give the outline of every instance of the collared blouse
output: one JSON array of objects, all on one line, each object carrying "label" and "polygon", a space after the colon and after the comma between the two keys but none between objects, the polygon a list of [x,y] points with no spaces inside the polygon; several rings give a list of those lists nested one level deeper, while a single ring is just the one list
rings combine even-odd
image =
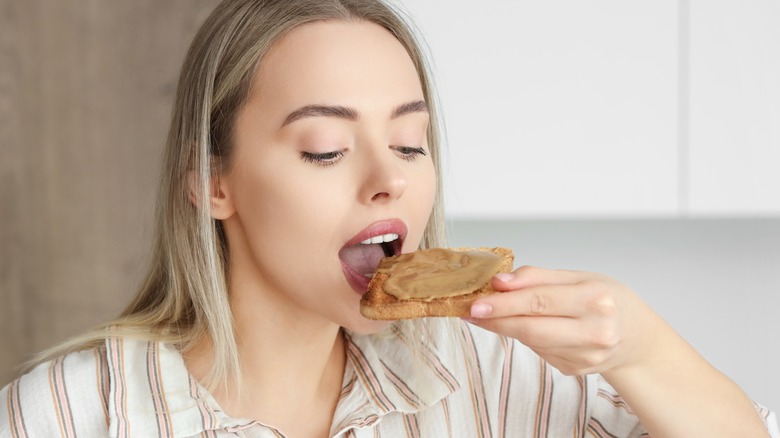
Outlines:
[{"label": "collared blouse", "polygon": [[[398,328],[385,335],[345,335],[347,358],[340,397],[335,411],[329,436],[335,437],[649,437],[627,405],[599,375],[564,376],[519,342],[459,321],[454,324],[432,323],[427,343],[412,342]],[[170,345],[131,338],[108,337],[103,347],[69,354],[38,366],[0,391],[0,437],[283,437],[285,432],[256,420],[230,417],[186,369],[181,353]],[[780,438],[774,413],[756,405],[772,437]],[[301,421],[305,421],[306,413],[301,411]]]}]

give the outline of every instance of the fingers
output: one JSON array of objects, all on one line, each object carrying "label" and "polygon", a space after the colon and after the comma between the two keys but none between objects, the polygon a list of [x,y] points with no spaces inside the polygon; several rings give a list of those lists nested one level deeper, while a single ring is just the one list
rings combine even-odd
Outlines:
[{"label": "fingers", "polygon": [[543,318],[533,317],[509,317],[507,318],[475,319],[468,319],[469,322],[485,329],[505,336],[514,338],[531,348],[536,350],[540,349],[545,350],[552,348],[556,349],[577,348],[584,342],[577,321],[570,318],[558,317],[547,317]]},{"label": "fingers", "polygon": [[494,288],[501,293],[491,294],[475,301],[472,305],[468,321],[483,328],[518,340],[532,349],[545,359],[569,373],[600,372],[613,366],[625,357],[625,353],[637,331],[634,327],[642,324],[637,315],[638,306],[631,291],[612,279],[602,275],[583,272],[546,269],[524,266],[511,273],[496,275],[492,282]]},{"label": "fingers", "polygon": [[579,299],[577,287],[568,285],[555,285],[553,286],[540,286],[499,294],[493,294],[475,301],[471,308],[471,316],[477,318],[498,318],[510,316],[565,316],[572,317],[581,314],[576,303]]},{"label": "fingers", "polygon": [[510,273],[497,274],[494,278],[492,285],[498,291],[506,291],[549,284],[573,284],[584,280],[594,275],[582,272],[565,270],[554,270],[546,269],[530,266],[523,266]]},{"label": "fingers", "polygon": [[608,286],[599,280],[590,279],[574,284],[562,284],[531,287],[498,294],[489,295],[474,302],[471,308],[471,318],[498,318],[512,316],[547,316],[580,317],[586,315],[608,317],[613,316],[616,309],[616,303],[613,295],[609,293]]},{"label": "fingers", "polygon": [[584,324],[577,319],[557,317],[507,317],[481,320],[469,319],[469,322],[485,329],[505,336],[514,338],[530,348],[565,374],[579,374],[597,372],[612,358],[619,344],[616,327],[610,324]]},{"label": "fingers", "polygon": [[621,326],[614,321],[591,320],[583,321],[572,318],[556,317],[508,317],[504,318],[480,319],[468,319],[468,322],[499,334],[518,339],[524,344],[536,349],[554,349],[558,350],[568,348],[596,350],[609,350],[615,348],[621,341],[620,330]]}]

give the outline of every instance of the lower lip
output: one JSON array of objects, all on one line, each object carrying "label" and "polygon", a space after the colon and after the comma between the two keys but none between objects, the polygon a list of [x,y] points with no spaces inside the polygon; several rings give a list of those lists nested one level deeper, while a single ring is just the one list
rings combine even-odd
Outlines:
[{"label": "lower lip", "polygon": [[355,272],[342,262],[341,264],[343,272],[349,284],[356,293],[361,296],[367,291],[369,283],[371,279],[359,274]]}]

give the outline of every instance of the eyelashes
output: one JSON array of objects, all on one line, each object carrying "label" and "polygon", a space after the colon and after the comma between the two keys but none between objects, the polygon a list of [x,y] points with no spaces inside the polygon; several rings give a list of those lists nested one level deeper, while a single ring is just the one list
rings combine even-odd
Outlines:
[{"label": "eyelashes", "polygon": [[303,161],[323,166],[329,166],[334,164],[339,161],[344,154],[344,151],[335,151],[324,153],[312,153],[303,151],[305,152],[300,152],[300,156]]},{"label": "eyelashes", "polygon": [[415,159],[419,156],[427,156],[426,151],[422,147],[418,147],[400,146],[391,145],[389,148],[399,153],[402,158],[408,161],[411,161]]},{"label": "eyelashes", "polygon": [[[334,151],[323,153],[300,152],[300,157],[303,161],[325,167],[336,164],[344,155],[345,150]],[[412,161],[421,156],[427,156],[427,152],[421,147],[417,147],[390,145],[389,148],[394,151],[401,158],[407,161]]]}]

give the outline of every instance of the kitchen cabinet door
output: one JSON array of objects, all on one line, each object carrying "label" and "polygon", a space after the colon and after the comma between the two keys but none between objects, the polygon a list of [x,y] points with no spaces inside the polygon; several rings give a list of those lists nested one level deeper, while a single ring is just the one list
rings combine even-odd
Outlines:
[{"label": "kitchen cabinet door", "polygon": [[430,46],[448,134],[448,146],[445,176],[449,216],[462,218],[597,217],[673,216],[678,213],[677,84],[678,5],[675,1],[630,2],[601,0],[588,2],[574,0],[509,2],[492,0],[482,2],[438,1],[415,2],[403,1]]},{"label": "kitchen cabinet door", "polygon": [[690,214],[700,216],[763,216],[780,214],[780,3],[775,0],[691,0],[690,41]]}]

